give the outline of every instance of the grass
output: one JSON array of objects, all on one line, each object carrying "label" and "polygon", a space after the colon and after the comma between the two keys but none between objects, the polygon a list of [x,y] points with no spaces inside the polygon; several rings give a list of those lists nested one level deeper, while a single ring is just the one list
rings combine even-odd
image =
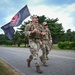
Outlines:
[{"label": "grass", "polygon": [[[21,48],[28,48],[28,45],[26,45],[26,47],[25,46],[24,44],[21,44],[20,47],[19,47],[16,45],[11,45],[13,46],[9,45],[0,45],[0,46],[7,47],[14,47]],[[74,51],[75,53],[75,50],[68,50],[60,49],[58,46],[58,44],[53,44],[52,49],[52,50],[56,50],[65,51]]]},{"label": "grass", "polygon": [[56,50],[60,50],[60,47],[59,49],[58,44],[53,44],[52,49]]},{"label": "grass", "polygon": [[3,61],[1,59],[0,62],[0,75],[21,75],[13,69]]},{"label": "grass", "polygon": [[70,51],[71,52],[75,52],[75,50],[69,50],[65,49],[67,50],[61,49],[57,46],[59,45],[57,44],[53,44],[52,49],[53,50],[65,51],[68,51],[66,52]]},{"label": "grass", "polygon": [[24,44],[21,44],[20,47],[17,46],[19,45],[11,45],[13,46],[9,45],[0,45],[0,46],[7,47],[16,47],[21,48],[27,48],[28,46],[27,44],[26,47],[25,46]]}]

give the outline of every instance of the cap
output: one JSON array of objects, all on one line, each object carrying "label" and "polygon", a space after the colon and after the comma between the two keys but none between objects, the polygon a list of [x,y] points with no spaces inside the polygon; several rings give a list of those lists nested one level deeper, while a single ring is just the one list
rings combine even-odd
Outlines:
[{"label": "cap", "polygon": [[33,15],[29,18],[39,18],[39,16],[35,15]]},{"label": "cap", "polygon": [[43,22],[42,25],[47,25],[47,22]]}]

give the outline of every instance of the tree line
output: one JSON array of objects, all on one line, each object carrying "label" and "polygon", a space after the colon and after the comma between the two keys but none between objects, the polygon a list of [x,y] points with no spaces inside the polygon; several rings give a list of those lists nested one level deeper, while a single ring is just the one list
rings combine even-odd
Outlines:
[{"label": "tree line", "polygon": [[[45,20],[48,24],[49,29],[51,32],[52,37],[53,41],[53,44],[58,44],[60,42],[69,41],[70,42],[74,42],[75,40],[75,31],[71,31],[71,29],[68,29],[65,33],[64,27],[63,29],[62,23],[58,23],[59,19],[58,18],[52,19],[54,18],[51,19],[47,17],[44,16],[46,15],[41,15],[43,16],[39,16],[39,23],[42,24]],[[24,44],[26,46],[28,43],[28,39],[25,35],[24,32],[25,26],[31,21],[26,21],[28,22],[25,22],[20,26],[21,27],[16,30],[18,31],[15,31],[14,36],[12,40],[10,40],[4,35],[6,34],[0,34],[0,45],[5,45],[3,44],[10,45],[16,45],[21,46],[19,45]]]}]

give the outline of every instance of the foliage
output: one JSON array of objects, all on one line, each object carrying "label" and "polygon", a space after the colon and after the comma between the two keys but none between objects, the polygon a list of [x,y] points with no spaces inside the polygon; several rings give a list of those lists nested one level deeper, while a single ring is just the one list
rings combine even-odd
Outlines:
[{"label": "foliage", "polygon": [[54,19],[46,19],[46,21],[48,24],[48,26],[51,32],[53,41],[54,44],[58,43],[61,39],[62,41],[61,37],[62,39],[62,35],[64,35],[64,31],[62,25],[62,24],[57,22],[58,20],[58,18]]},{"label": "foliage", "polygon": [[0,34],[0,45],[5,44],[5,43],[7,39],[7,38],[4,34]]},{"label": "foliage", "polygon": [[5,44],[7,45],[11,45],[12,46],[13,45],[13,41],[9,40],[7,40]]},{"label": "foliage", "polygon": [[58,47],[61,49],[74,50],[75,50],[75,42],[72,42],[66,41],[64,42],[60,42],[58,43]]}]

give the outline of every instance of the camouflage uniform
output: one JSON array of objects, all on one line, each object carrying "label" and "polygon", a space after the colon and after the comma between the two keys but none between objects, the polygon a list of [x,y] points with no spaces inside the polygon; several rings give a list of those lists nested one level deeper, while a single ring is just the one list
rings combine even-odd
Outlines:
[{"label": "camouflage uniform", "polygon": [[47,28],[45,29],[44,30],[45,35],[43,36],[42,37],[42,41],[43,45],[41,47],[42,52],[42,56],[40,58],[43,63],[46,63],[46,59],[48,54],[49,54],[49,52],[51,49],[51,45],[50,40],[52,40],[51,34],[49,29]]},{"label": "camouflage uniform", "polygon": [[49,29],[47,27],[45,31],[46,34],[44,38],[43,39],[44,43],[46,40],[46,55],[48,55],[50,50],[51,50],[52,43],[50,43],[50,40],[52,40],[51,33]]},{"label": "camouflage uniform", "polygon": [[[40,65],[39,64],[38,57],[38,52],[40,48],[40,47],[39,43],[42,30],[42,26],[41,25],[37,23],[37,25],[33,25],[32,23],[28,23],[30,24],[26,25],[25,30],[25,35],[27,35],[29,39],[30,50],[31,54],[29,57],[30,60],[34,59],[35,61],[36,66]],[[36,33],[32,33],[32,32],[35,27],[38,31]]]}]

